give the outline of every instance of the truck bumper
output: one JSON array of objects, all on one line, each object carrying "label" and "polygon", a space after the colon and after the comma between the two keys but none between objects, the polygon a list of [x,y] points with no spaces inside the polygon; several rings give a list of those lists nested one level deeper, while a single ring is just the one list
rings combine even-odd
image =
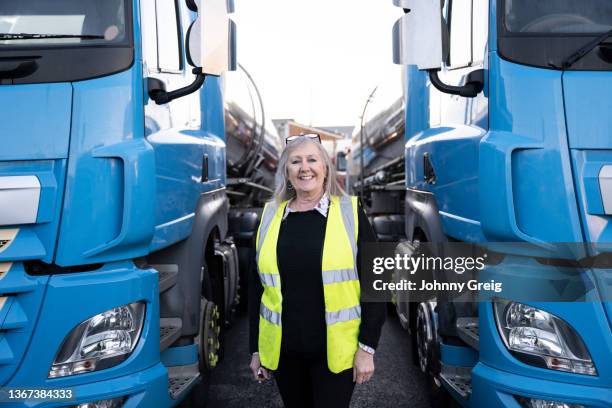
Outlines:
[{"label": "truck bumper", "polygon": [[13,405],[23,407],[57,407],[69,405],[77,405],[83,403],[123,397],[125,398],[122,408],[152,408],[172,406],[174,402],[170,400],[168,393],[168,381],[166,368],[160,363],[146,370],[128,375],[104,381],[84,384],[68,388],[76,398],[72,400],[59,402],[30,400],[26,402],[21,402]]},{"label": "truck bumper", "polygon": [[[4,385],[5,389],[48,389],[71,390],[75,398],[69,401],[34,400],[20,401],[14,405],[30,407],[47,406],[51,407],[77,405],[84,402],[92,402],[119,397],[127,397],[123,407],[169,407],[176,403],[169,398],[167,370],[160,360],[158,273],[152,269],[137,269],[132,262],[124,261],[104,265],[95,271],[50,276],[38,319],[29,341],[27,349],[12,378]],[[80,323],[96,314],[133,302],[142,302],[146,304],[145,317],[140,337],[132,352],[125,361],[111,367],[92,372],[48,379],[50,368],[64,339]]]},{"label": "truck bumper", "polygon": [[578,404],[588,408],[599,408],[609,407],[612,400],[612,389],[564,383],[522,376],[495,369],[480,362],[472,371],[472,394],[467,405],[471,407],[502,408],[522,408],[516,397],[522,397]]}]

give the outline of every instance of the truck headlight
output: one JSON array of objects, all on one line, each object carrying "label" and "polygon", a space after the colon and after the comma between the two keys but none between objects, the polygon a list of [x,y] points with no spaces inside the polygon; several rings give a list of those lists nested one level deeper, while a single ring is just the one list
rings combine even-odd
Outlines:
[{"label": "truck headlight", "polygon": [[126,359],[136,346],[143,326],[145,311],[145,302],[136,302],[128,305],[120,306],[96,315],[80,324],[70,332],[61,345],[49,373],[49,378],[55,378],[89,372],[111,367],[118,364]]},{"label": "truck headlight", "polygon": [[82,403],[78,405],[74,405],[67,408],[121,408],[126,398],[124,397],[120,397],[111,399],[95,401],[95,402]]},{"label": "truck headlight", "polygon": [[573,404],[556,401],[526,398],[522,397],[516,397],[523,408],[586,408],[580,404]]},{"label": "truck headlight", "polygon": [[528,364],[544,367],[550,369],[588,375],[598,375],[590,355],[582,339],[571,326],[561,319],[543,310],[520,303],[497,299],[494,303],[494,307],[498,330],[507,348],[520,360]]}]

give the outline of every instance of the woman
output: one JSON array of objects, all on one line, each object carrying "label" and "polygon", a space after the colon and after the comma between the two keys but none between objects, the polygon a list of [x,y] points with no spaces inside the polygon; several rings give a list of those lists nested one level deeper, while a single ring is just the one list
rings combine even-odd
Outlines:
[{"label": "woman", "polygon": [[308,407],[348,407],[355,383],[367,383],[374,371],[373,357],[385,317],[385,304],[362,303],[360,299],[358,246],[361,242],[375,241],[375,236],[366,216],[355,198],[344,195],[335,182],[335,170],[317,134],[288,137],[279,162],[274,200],[264,210],[257,238],[257,276],[253,276],[249,289],[251,369],[256,380],[269,379],[272,369],[285,406],[289,408]]}]

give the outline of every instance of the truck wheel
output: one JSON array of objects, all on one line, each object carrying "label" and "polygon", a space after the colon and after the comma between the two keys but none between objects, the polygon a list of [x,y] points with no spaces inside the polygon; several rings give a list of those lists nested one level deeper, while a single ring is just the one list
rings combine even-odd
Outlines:
[{"label": "truck wheel", "polygon": [[433,302],[423,302],[418,305],[416,320],[416,338],[417,358],[418,364],[423,374],[427,377],[429,393],[429,398],[432,408],[448,408],[456,406],[453,398],[443,386],[438,378],[440,368],[439,357],[439,343],[437,340],[437,326],[435,322]]},{"label": "truck wheel", "polygon": [[219,352],[221,344],[220,336],[221,332],[221,320],[218,306],[202,297],[201,302],[201,316],[200,320],[201,324],[199,335],[196,337],[198,348],[200,371],[209,371],[215,368],[219,360]]},{"label": "truck wheel", "polygon": [[206,407],[209,393],[211,373],[216,366],[219,360],[221,323],[220,314],[217,306],[213,303],[202,297],[200,307],[200,327],[199,332],[194,341],[198,349],[198,361],[200,376],[200,381],[194,388],[185,404],[180,405],[183,407]]},{"label": "truck wheel", "polygon": [[[198,334],[194,339],[194,343],[197,347],[198,351],[198,363],[200,375],[200,381],[195,386],[181,408],[205,408],[207,405],[212,371],[216,366],[220,359],[220,354],[222,347],[222,315],[218,305],[215,302],[207,300],[202,289],[200,302],[199,329]],[[205,260],[202,269],[202,276],[209,271]],[[214,289],[218,284],[212,281],[213,295],[219,291]]]},{"label": "truck wheel", "polygon": [[429,374],[432,370],[432,353],[434,346],[435,348],[434,339],[435,333],[432,331],[436,329],[432,325],[425,303],[420,303],[417,310],[416,325],[416,343],[417,359],[418,365],[424,374]]}]

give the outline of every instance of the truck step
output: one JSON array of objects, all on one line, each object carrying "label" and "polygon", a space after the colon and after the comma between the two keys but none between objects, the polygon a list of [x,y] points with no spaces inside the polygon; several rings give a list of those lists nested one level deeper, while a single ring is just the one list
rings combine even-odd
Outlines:
[{"label": "truck step", "polygon": [[178,265],[174,264],[158,264],[150,266],[158,271],[159,287],[159,293],[162,293],[172,287],[176,284],[179,270]]},{"label": "truck step", "polygon": [[443,364],[441,370],[440,377],[444,383],[445,383],[455,392],[465,399],[467,399],[470,395],[472,390],[471,379],[471,367],[451,366]]},{"label": "truck step", "polygon": [[186,366],[180,366],[168,367],[168,390],[171,398],[175,400],[184,393],[188,391],[196,382],[199,378],[200,374],[199,375],[198,363]]},{"label": "truck step", "polygon": [[182,318],[160,318],[160,351],[164,351],[180,337],[182,326]]},{"label": "truck step", "polygon": [[473,348],[477,350],[479,349],[479,322],[477,317],[475,318],[458,318],[456,325],[458,334],[461,339],[466,343]]}]

